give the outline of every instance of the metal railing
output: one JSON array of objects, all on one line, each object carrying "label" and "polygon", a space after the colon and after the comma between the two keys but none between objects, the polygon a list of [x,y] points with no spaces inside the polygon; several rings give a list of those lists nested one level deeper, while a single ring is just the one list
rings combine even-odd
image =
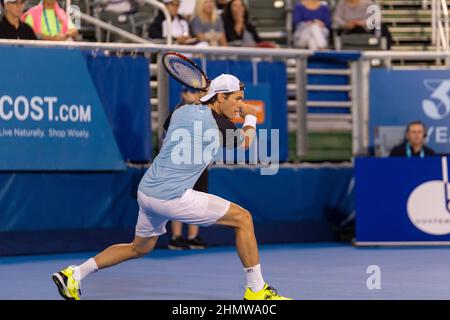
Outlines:
[{"label": "metal railing", "polygon": [[432,8],[432,42],[436,47],[437,51],[442,51],[440,50],[449,51],[449,31],[450,33],[449,24],[449,15],[446,0],[432,0],[431,4]]},{"label": "metal railing", "polygon": [[125,39],[135,43],[146,44],[151,43],[151,41],[145,39],[137,36],[134,34],[126,31],[111,24],[98,19],[84,13],[80,12],[79,14],[81,19],[93,25],[110,32],[120,36]]},{"label": "metal railing", "polygon": [[288,47],[292,47],[293,41],[293,31],[294,33],[293,26],[293,8],[292,1],[290,0],[286,0],[285,3],[286,19],[286,23],[287,45]]},{"label": "metal railing", "polygon": [[[132,33],[124,30],[100,19],[92,16],[86,13],[80,12],[80,18],[85,21],[99,28],[112,33],[118,35],[124,39],[133,42],[143,44],[150,43],[152,42],[143,38],[139,37]],[[173,45],[172,32],[172,19],[168,10],[164,4],[155,0],[140,0],[140,2],[145,3],[158,9],[162,11],[165,17],[167,25],[167,32],[166,45]],[[67,8],[70,10],[70,6],[68,4]]]},{"label": "metal railing", "polygon": [[172,45],[173,41],[172,36],[172,19],[168,10],[164,4],[155,0],[140,0],[152,6],[156,7],[162,11],[166,19],[167,27],[167,45]]}]

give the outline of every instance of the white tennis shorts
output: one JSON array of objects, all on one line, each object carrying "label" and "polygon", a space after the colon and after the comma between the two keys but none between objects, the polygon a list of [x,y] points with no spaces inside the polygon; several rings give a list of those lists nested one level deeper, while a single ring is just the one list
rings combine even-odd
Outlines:
[{"label": "white tennis shorts", "polygon": [[223,217],[230,207],[230,202],[217,196],[189,189],[179,198],[168,200],[163,200],[151,197],[139,191],[138,192],[139,213],[136,228],[136,236],[144,238],[161,235],[166,233],[166,225],[169,220],[179,221],[184,223],[202,226],[209,226],[213,224],[222,217]]}]

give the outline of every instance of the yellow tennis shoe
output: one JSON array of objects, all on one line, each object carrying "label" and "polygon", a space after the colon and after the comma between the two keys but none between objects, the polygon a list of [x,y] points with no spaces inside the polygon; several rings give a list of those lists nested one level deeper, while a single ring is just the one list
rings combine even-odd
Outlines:
[{"label": "yellow tennis shoe", "polygon": [[56,285],[59,293],[64,299],[69,300],[80,300],[81,296],[80,281],[76,281],[73,276],[73,268],[76,266],[70,266],[58,272],[57,272],[52,275],[52,279]]},{"label": "yellow tennis shoe", "polygon": [[281,296],[280,296],[274,288],[265,284],[263,289],[257,292],[253,292],[250,288],[247,288],[244,296],[244,300],[291,300],[293,299]]}]

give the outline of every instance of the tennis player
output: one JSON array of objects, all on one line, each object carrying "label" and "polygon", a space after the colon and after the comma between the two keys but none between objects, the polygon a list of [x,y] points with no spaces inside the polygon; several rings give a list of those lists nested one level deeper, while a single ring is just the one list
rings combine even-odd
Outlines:
[{"label": "tennis player", "polygon": [[[166,223],[171,220],[202,226],[221,225],[235,228],[237,253],[243,265],[247,283],[244,300],[286,300],[290,299],[279,295],[274,288],[265,283],[262,275],[258,250],[251,214],[243,208],[222,198],[192,189],[201,174],[222,148],[210,149],[211,141],[205,138],[215,131],[221,133],[223,147],[231,147],[248,149],[256,137],[256,112],[253,106],[243,103],[244,85],[234,75],[222,74],[211,82],[207,94],[200,99],[202,104],[193,105],[189,104],[179,108],[173,112],[167,134],[160,152],[140,182],[138,193],[139,213],[133,243],[118,244],[109,247],[94,257],[77,266],[70,266],[51,275],[62,297],[69,300],[79,300],[81,296],[80,283],[88,275],[96,271],[116,265],[127,260],[141,257],[152,251],[160,235],[166,233]],[[203,155],[209,150],[215,154],[211,157],[203,157],[203,161],[180,162],[178,158],[181,143],[190,145],[192,155],[201,153]],[[237,116],[244,118],[243,131],[238,135],[234,134],[236,127],[231,120]],[[192,138],[180,143],[179,135],[188,132]]]}]

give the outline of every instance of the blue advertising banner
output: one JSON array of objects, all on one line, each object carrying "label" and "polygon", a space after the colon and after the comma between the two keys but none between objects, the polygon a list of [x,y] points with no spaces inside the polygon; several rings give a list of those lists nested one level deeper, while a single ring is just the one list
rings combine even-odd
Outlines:
[{"label": "blue advertising banner", "polygon": [[[450,100],[449,96],[450,86],[450,71],[395,71],[383,69],[372,69],[370,75],[370,121],[369,125],[370,135],[370,146],[374,147],[376,131],[381,127],[405,127],[409,121],[420,120],[425,124],[428,130],[428,145],[438,153],[443,154],[450,154]],[[403,136],[403,128],[400,128],[399,139]]]},{"label": "blue advertising banner", "polygon": [[450,242],[450,188],[448,172],[449,160],[445,157],[431,157],[427,158],[388,158],[384,159],[374,158],[357,158],[355,162],[355,197],[356,219],[356,239],[358,244],[384,244],[395,243],[418,244]]},{"label": "blue advertising banner", "polygon": [[0,52],[0,84],[0,154],[0,170],[123,170],[125,165],[107,120],[102,105],[88,71],[82,53],[76,50],[16,48],[4,47]]}]

